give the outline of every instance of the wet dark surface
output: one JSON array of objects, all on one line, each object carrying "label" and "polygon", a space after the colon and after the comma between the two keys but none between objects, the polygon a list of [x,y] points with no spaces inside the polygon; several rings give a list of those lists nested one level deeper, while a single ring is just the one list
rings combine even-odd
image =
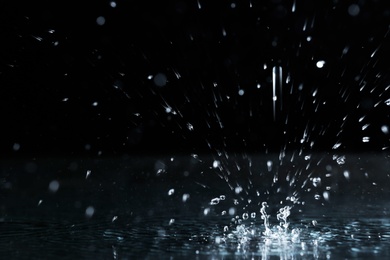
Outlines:
[{"label": "wet dark surface", "polygon": [[[184,257],[203,259],[314,259],[362,259],[373,258],[382,259],[390,257],[389,180],[387,154],[346,154],[344,163],[337,162],[331,154],[312,154],[310,160],[295,158],[292,164],[290,154],[280,161],[276,155],[239,155],[225,159],[208,155],[132,157],[92,159],[34,159],[2,161],[1,184],[0,249],[2,257],[22,259],[146,259],[167,258],[180,259]],[[263,235],[264,227],[259,210],[262,201],[268,202],[271,225],[278,225],[275,211],[284,205],[292,205],[289,230],[300,229],[299,241],[282,242],[276,239],[267,244]],[[293,193],[294,188],[286,189],[281,178],[273,185],[274,176],[281,176],[284,171],[291,167],[300,169],[301,175],[295,174],[297,186],[295,194],[299,202],[294,204],[286,198]],[[241,221],[255,233],[239,236],[234,232],[238,226],[237,221]],[[310,173],[321,178],[321,186],[311,184]],[[225,195],[216,205],[210,205],[211,199]],[[242,168],[236,173],[229,164]],[[266,165],[270,160],[274,163],[272,170]],[[242,217],[245,212],[251,215],[246,221]],[[242,187],[242,191],[237,193],[236,186]],[[310,183],[299,189],[306,180]],[[52,184],[57,180],[58,188]],[[306,166],[309,161],[313,166]],[[260,182],[256,175],[262,177]]]}]

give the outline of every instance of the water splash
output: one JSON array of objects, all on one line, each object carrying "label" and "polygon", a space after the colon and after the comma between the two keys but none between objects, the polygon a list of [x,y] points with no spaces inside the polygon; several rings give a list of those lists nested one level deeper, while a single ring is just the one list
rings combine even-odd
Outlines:
[{"label": "water splash", "polygon": [[[276,217],[278,221],[280,221],[279,225],[271,226],[270,216],[267,212],[268,205],[267,202],[262,202],[260,210],[262,222],[260,226],[252,218],[249,225],[245,219],[238,218],[238,216],[232,220],[236,225],[231,226],[230,229],[226,226],[224,228],[224,237],[220,240],[228,246],[236,245],[236,254],[244,254],[248,252],[260,252],[263,258],[266,259],[271,255],[279,255],[283,259],[290,259],[290,256],[296,255],[297,250],[308,252],[308,250],[315,251],[315,247],[319,245],[317,240],[316,244],[308,239],[306,234],[305,238],[301,239],[301,228],[289,228],[290,224],[288,220],[289,215],[290,217],[292,206],[285,206],[279,209]],[[309,249],[308,247],[313,247]]]}]

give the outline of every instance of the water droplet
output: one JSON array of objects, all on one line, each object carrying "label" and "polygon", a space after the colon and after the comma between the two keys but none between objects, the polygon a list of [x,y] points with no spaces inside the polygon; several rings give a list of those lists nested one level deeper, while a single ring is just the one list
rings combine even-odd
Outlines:
[{"label": "water droplet", "polygon": [[368,136],[362,138],[362,142],[367,143],[370,141],[370,137],[366,137]]},{"label": "water droplet", "polygon": [[203,214],[204,212],[205,217],[206,216],[209,214],[210,210],[210,208],[205,208]]},{"label": "water droplet", "polygon": [[321,60],[319,60],[319,62],[318,60],[316,64],[317,68],[323,68],[325,64],[325,61]]},{"label": "water droplet", "polygon": [[168,192],[169,197],[170,196],[174,194],[175,190],[174,189],[170,189]]},{"label": "water droplet", "polygon": [[318,187],[321,186],[321,178],[320,177],[317,177],[313,178],[312,182],[314,187]]},{"label": "water droplet", "polygon": [[336,149],[340,147],[341,143],[337,143],[333,145],[332,149]]},{"label": "water droplet", "polygon": [[243,213],[242,218],[243,220],[247,220],[249,217],[248,213]]},{"label": "water droplet", "polygon": [[237,194],[241,193],[243,189],[241,188],[243,187],[237,186],[235,189],[235,193]]},{"label": "water droplet", "polygon": [[317,194],[313,196],[315,197],[314,198],[317,200],[318,200],[322,197],[318,194]]},{"label": "water droplet", "polygon": [[327,201],[329,201],[330,193],[326,191],[324,191],[323,194],[323,198]]},{"label": "water droplet", "polygon": [[96,107],[98,104],[99,103],[95,101],[96,102],[91,103],[93,104],[91,105]]},{"label": "water droplet", "polygon": [[190,195],[188,194],[183,194],[182,199],[183,202],[186,202],[190,197]]},{"label": "water droplet", "polygon": [[88,178],[91,173],[91,170],[87,170],[86,175],[86,180]]},{"label": "water droplet", "polygon": [[18,151],[20,148],[20,144],[18,143],[14,143],[13,145],[13,149],[14,151]]},{"label": "water droplet", "polygon": [[220,162],[218,160],[214,160],[213,163],[213,168],[218,168],[220,166]]},{"label": "water droplet", "polygon": [[220,200],[219,198],[214,198],[210,201],[210,205],[215,205],[219,204]]},{"label": "water droplet", "polygon": [[91,218],[94,214],[95,210],[94,207],[90,206],[86,208],[85,213],[85,214],[87,218]]},{"label": "water droplet", "polygon": [[229,215],[233,216],[234,214],[235,216],[236,209],[233,207],[232,206],[229,210]]},{"label": "water droplet", "polygon": [[156,86],[161,87],[165,86],[167,83],[167,78],[165,74],[161,73],[157,73],[153,78],[153,81]]},{"label": "water droplet", "polygon": [[385,102],[386,105],[389,106],[390,106],[390,99],[387,99]]},{"label": "water droplet", "polygon": [[219,199],[220,197],[220,200],[225,200],[226,196],[225,198],[225,195],[220,195]]},{"label": "water droplet", "polygon": [[38,204],[36,205],[39,206],[42,204],[43,200],[39,200]]},{"label": "water droplet", "polygon": [[383,125],[382,127],[381,125],[381,131],[385,134],[389,134],[389,127],[387,125]]},{"label": "water droplet", "polygon": [[111,0],[110,5],[113,9],[114,8],[117,6],[116,2],[112,1]]},{"label": "water droplet", "polygon": [[192,124],[188,123],[187,124],[188,131],[189,130],[191,131],[194,130],[194,128]]},{"label": "water droplet", "polygon": [[256,218],[256,213],[254,212],[251,213],[251,218],[254,218],[252,219]]},{"label": "water droplet", "polygon": [[338,156],[336,160],[337,164],[341,165],[344,164],[345,164],[345,158],[346,160],[345,156],[339,156],[339,158]]},{"label": "water droplet", "polygon": [[349,180],[350,176],[350,175],[349,171],[344,171],[343,174],[346,179]]},{"label": "water droplet", "polygon": [[171,220],[170,218],[169,225],[172,225],[175,221],[176,220],[172,218]]},{"label": "water droplet", "polygon": [[267,160],[267,167],[268,171],[271,171],[272,169],[273,162],[269,160],[268,162]]},{"label": "water droplet", "polygon": [[96,23],[101,26],[105,24],[106,21],[104,17],[103,16],[99,16],[98,18],[97,16]]},{"label": "water droplet", "polygon": [[360,12],[360,7],[356,4],[352,4],[348,7],[348,11],[349,15],[353,16],[357,16]]},{"label": "water droplet", "polygon": [[242,96],[244,95],[245,91],[242,89],[241,88],[238,92],[239,95]]},{"label": "water droplet", "polygon": [[116,221],[118,217],[119,216],[115,216],[112,218],[112,222]]},{"label": "water droplet", "polygon": [[50,182],[49,185],[49,191],[54,193],[58,191],[60,185],[58,181],[56,180],[54,180]]}]

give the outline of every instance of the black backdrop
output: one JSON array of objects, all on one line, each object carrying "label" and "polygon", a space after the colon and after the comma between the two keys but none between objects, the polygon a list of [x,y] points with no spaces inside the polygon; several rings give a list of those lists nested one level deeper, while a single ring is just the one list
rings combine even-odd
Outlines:
[{"label": "black backdrop", "polygon": [[[254,152],[277,151],[284,149],[310,149],[320,151],[328,151],[334,148],[353,151],[383,151],[389,146],[389,106],[385,103],[390,97],[389,35],[390,5],[387,1],[286,1],[278,0],[256,1],[94,1],[87,4],[68,1],[21,2],[15,1],[3,2],[0,7],[0,87],[1,153],[7,156],[21,155],[88,154],[92,155],[105,154],[173,152],[204,152],[222,150]],[[272,77],[273,67],[282,72],[282,81],[273,112],[273,84],[278,82]],[[317,61],[325,61],[323,68],[317,66]]]}]

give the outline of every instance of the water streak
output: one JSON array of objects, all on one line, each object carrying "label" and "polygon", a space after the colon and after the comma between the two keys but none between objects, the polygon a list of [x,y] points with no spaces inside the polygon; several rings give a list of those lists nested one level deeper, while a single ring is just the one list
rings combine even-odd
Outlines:
[{"label": "water streak", "polygon": [[277,101],[279,104],[279,110],[281,111],[283,107],[282,106],[282,68],[279,66],[274,66],[272,71],[273,91],[273,118],[275,122],[276,120],[276,115],[277,105]]}]

